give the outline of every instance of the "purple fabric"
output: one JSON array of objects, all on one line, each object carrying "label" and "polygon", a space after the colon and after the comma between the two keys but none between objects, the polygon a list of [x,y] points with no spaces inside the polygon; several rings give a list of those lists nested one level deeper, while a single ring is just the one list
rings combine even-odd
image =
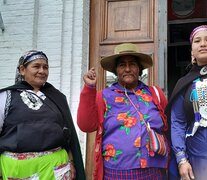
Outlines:
[{"label": "purple fabric", "polygon": [[207,178],[207,158],[202,158],[194,156],[190,156],[189,160],[192,166],[195,178],[195,179],[200,180],[206,180]]},{"label": "purple fabric", "polygon": [[[136,95],[132,92],[128,90],[128,95],[137,107],[137,112],[131,104],[127,97],[124,93],[124,89],[116,83],[109,88],[103,90],[103,96],[106,102],[107,110],[105,114],[104,127],[103,144],[102,149],[104,161],[104,166],[109,168],[123,170],[139,168],[151,167],[155,167],[166,168],[168,160],[168,155],[164,156],[156,155],[153,157],[149,155],[148,146],[148,133],[145,124],[139,119],[143,118],[146,123],[150,122],[150,127],[160,132],[163,127],[163,122],[160,116],[159,111],[154,103],[150,99],[151,95],[149,90],[147,86],[140,82],[136,90],[134,91],[140,90],[144,93],[140,95]],[[145,99],[141,98],[145,95]],[[140,113],[141,115],[137,114]]]},{"label": "purple fabric", "polygon": [[[176,155],[177,162],[181,162],[179,161],[183,158],[187,158],[186,149],[185,139],[187,124],[187,120],[185,114],[183,105],[184,101],[184,100],[183,96],[180,95],[175,101],[173,105],[172,104],[171,119],[171,131],[172,147]],[[182,152],[184,153],[179,153]]]}]

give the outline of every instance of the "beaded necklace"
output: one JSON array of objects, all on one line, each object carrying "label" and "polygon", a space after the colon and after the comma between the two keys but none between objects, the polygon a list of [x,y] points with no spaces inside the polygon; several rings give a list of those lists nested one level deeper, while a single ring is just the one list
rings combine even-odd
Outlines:
[{"label": "beaded necklace", "polygon": [[197,130],[199,126],[203,127],[207,127],[207,79],[204,79],[202,82],[200,78],[197,79],[193,81],[192,90],[190,97],[190,101],[192,102],[193,106],[194,113],[195,117],[195,120],[193,128],[191,133],[186,135],[186,137],[191,136],[193,136]]}]

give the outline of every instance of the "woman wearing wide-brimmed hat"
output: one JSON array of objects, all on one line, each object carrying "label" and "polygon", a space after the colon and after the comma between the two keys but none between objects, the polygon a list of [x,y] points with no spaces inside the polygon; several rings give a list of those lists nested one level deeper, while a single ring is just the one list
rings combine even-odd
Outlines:
[{"label": "woman wearing wide-brimmed hat", "polygon": [[94,160],[95,166],[93,179],[97,180],[108,179],[153,179],[166,180],[166,170],[168,162],[168,145],[164,137],[162,143],[156,144],[161,146],[158,153],[151,148],[149,135],[152,129],[159,134],[163,134],[167,130],[166,119],[163,110],[167,102],[162,90],[157,86],[154,91],[151,86],[148,86],[139,80],[142,70],[152,66],[152,60],[149,55],[138,52],[136,45],[131,43],[125,43],[116,46],[113,55],[105,57],[100,61],[101,65],[104,69],[117,75],[117,82],[99,92],[96,91],[96,85],[97,79],[95,69],[91,68],[83,77],[85,84],[80,96],[80,102],[78,110],[78,125],[82,131],[87,132],[97,131],[94,153]]}]

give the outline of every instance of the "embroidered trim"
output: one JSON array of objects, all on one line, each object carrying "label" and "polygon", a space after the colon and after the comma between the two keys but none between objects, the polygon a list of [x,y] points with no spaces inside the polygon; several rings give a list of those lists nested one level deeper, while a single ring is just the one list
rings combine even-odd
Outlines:
[{"label": "embroidered trim", "polygon": [[39,180],[39,177],[38,173],[36,173],[28,177],[24,178],[16,178],[8,177],[8,180]]},{"label": "embroidered trim", "polygon": [[193,108],[195,117],[195,121],[191,132],[186,134],[186,137],[193,136],[196,132],[199,126],[203,127],[207,127],[207,80],[205,80],[201,81],[199,77],[198,79],[197,79],[193,81],[192,90],[191,94],[190,99],[193,105]]},{"label": "embroidered trim", "polygon": [[11,103],[11,90],[7,90],[6,92],[7,96],[5,106],[4,114],[4,118],[6,118],[8,114],[10,105]]},{"label": "embroidered trim", "polygon": [[176,153],[176,156],[181,156],[185,155],[185,152],[183,151],[178,151],[180,152]]},{"label": "embroidered trim", "polygon": [[42,99],[43,101],[46,97],[47,96],[43,96],[43,98],[41,98],[34,94],[26,91],[22,91],[20,94],[22,101],[31,109],[36,110],[40,109],[40,108],[43,104]]},{"label": "embroidered trim", "polygon": [[26,160],[38,157],[41,157],[46,155],[51,154],[60,150],[62,149],[59,147],[51,150],[40,152],[33,152],[19,153],[15,153],[6,151],[2,154],[13,159],[20,160]]}]

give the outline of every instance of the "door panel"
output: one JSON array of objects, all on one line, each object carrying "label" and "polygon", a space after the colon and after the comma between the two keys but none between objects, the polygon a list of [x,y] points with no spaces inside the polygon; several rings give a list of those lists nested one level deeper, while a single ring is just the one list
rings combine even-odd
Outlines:
[{"label": "door panel", "polygon": [[152,42],[153,40],[153,14],[154,16],[152,9],[153,5],[153,1],[151,0],[143,0],[139,1],[105,1],[104,16],[103,24],[101,24],[103,31],[102,37],[100,44],[122,43],[123,42]]}]

